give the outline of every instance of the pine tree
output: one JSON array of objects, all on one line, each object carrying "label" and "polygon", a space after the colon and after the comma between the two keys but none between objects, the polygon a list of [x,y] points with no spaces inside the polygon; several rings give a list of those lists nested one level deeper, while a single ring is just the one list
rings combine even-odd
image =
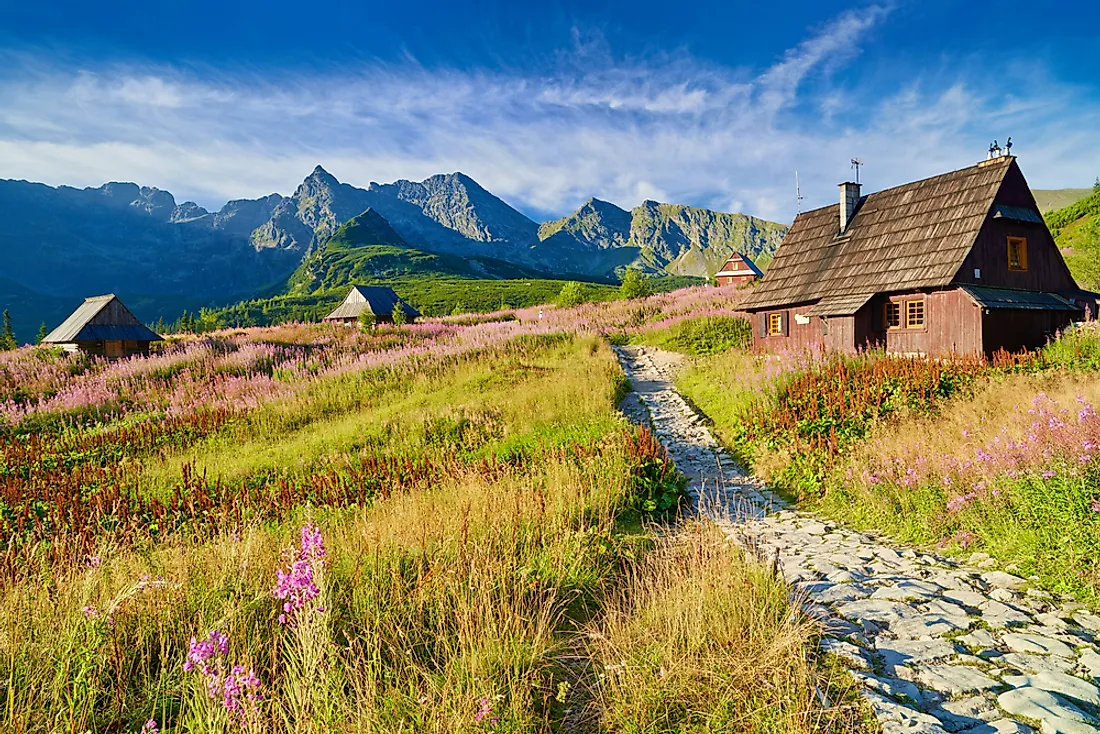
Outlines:
[{"label": "pine tree", "polygon": [[1095,178],[1093,189],[1093,193],[1100,193],[1100,176]]},{"label": "pine tree", "polygon": [[18,345],[13,328],[10,314],[8,310],[4,310],[2,318],[2,327],[0,327],[0,350],[7,350],[16,348]]},{"label": "pine tree", "polygon": [[42,344],[46,337],[49,333],[47,326],[44,321],[40,326],[40,328],[37,334],[35,344]]}]

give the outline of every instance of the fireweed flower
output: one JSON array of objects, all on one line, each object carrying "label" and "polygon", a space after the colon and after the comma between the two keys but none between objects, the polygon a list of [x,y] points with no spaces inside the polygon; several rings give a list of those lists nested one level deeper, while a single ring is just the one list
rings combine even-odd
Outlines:
[{"label": "fireweed flower", "polygon": [[260,692],[261,682],[253,669],[238,665],[230,667],[224,660],[228,655],[228,637],[215,629],[205,640],[191,639],[190,649],[183,667],[186,672],[199,671],[203,678],[206,694],[210,699],[218,702],[231,723],[244,727],[258,715],[258,704],[264,697]]},{"label": "fireweed flower", "polygon": [[141,730],[142,734],[157,734],[159,730],[158,725],[156,721],[150,718],[144,725]]},{"label": "fireweed flower", "polygon": [[[301,527],[299,548],[288,549],[289,568],[276,571],[276,584],[272,591],[272,597],[283,601],[282,612],[278,618],[279,623],[294,627],[297,616],[311,605],[321,592],[316,580],[317,571],[321,566],[326,554],[323,539],[319,527],[312,523]],[[323,607],[317,606],[310,610],[317,613],[323,612]]]},{"label": "fireweed flower", "polygon": [[478,699],[479,708],[474,716],[474,723],[482,723],[487,720],[489,723],[494,724],[498,722],[498,717],[492,715],[493,706],[490,697],[484,696]]}]

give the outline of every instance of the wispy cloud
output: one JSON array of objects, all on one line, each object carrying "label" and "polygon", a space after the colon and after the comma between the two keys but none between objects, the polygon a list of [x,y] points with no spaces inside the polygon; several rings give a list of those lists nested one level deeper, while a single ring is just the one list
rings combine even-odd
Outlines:
[{"label": "wispy cloud", "polygon": [[958,58],[948,67],[864,86],[843,76],[852,63],[874,64],[860,55],[861,42],[890,16],[889,6],[873,6],[841,15],[780,56],[771,66],[753,71],[717,67],[682,53],[645,58],[617,58],[603,42],[587,39],[545,72],[427,70],[411,59],[396,65],[373,64],[337,74],[284,76],[128,66],[63,69],[26,55],[0,54],[0,123],[0,176],[82,186],[109,180],[135,180],[214,207],[227,199],[290,191],[319,162],[341,179],[359,185],[461,169],[510,202],[534,215],[565,213],[592,194],[628,207],[650,198],[744,211],[784,221],[793,217],[793,176],[798,168],[809,204],[828,203],[853,154],[865,158],[868,185],[876,188],[966,165],[981,156],[988,138],[1012,133],[1032,181],[1051,186],[1092,180],[1086,159],[1100,152],[1084,121],[1096,119],[1097,105],[1078,90],[1060,84],[1028,65],[1005,72],[996,88],[982,82],[983,69]]}]

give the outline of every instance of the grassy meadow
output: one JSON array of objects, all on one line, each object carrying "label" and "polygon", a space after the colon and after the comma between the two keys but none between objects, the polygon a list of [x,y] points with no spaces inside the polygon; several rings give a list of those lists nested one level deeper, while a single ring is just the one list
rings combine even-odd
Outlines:
[{"label": "grassy meadow", "polygon": [[0,354],[0,728],[15,732],[672,732],[676,731],[815,732],[853,715],[849,706],[823,708],[814,691],[844,687],[814,656],[816,628],[793,608],[785,585],[765,566],[733,550],[705,522],[666,532],[670,518],[649,512],[655,493],[679,494],[683,482],[652,435],[627,425],[615,407],[628,388],[607,339],[673,327],[694,312],[729,313],[741,296],[733,290],[696,288],[634,301],[515,311],[481,320],[444,319],[368,330],[315,324],[229,330],[175,339],[151,356],[107,363],[31,347]]}]

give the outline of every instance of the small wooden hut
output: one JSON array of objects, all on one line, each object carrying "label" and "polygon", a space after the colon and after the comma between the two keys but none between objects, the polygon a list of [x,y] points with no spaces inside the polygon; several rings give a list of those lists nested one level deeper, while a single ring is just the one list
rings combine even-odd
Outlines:
[{"label": "small wooden hut", "polygon": [[159,341],[163,338],[142,324],[114,294],[87,298],[66,320],[43,339],[43,343],[60,346],[68,351],[81,351],[91,355],[113,358],[127,357],[136,354],[148,354],[151,342]]},{"label": "small wooden hut", "polygon": [[741,253],[734,253],[723,265],[721,269],[714,276],[718,286],[733,285],[744,285],[752,283],[762,276],[762,272],[748,256]]},{"label": "small wooden hut", "polygon": [[421,315],[417,310],[399,297],[393,289],[387,287],[354,285],[342,303],[323,320],[332,322],[355,323],[364,311],[371,313],[377,323],[392,323],[394,309],[399,305],[410,322]]},{"label": "small wooden hut", "polygon": [[767,272],[742,307],[755,318],[754,345],[761,350],[812,347],[848,352],[871,347],[902,355],[989,355],[1000,349],[1014,351],[1042,346],[1057,331],[1076,321],[1096,315],[1097,295],[1079,289],[1045,223],[1014,156],[1002,156],[949,173],[862,196],[859,183],[840,183],[840,203],[799,214],[778,250]]}]

